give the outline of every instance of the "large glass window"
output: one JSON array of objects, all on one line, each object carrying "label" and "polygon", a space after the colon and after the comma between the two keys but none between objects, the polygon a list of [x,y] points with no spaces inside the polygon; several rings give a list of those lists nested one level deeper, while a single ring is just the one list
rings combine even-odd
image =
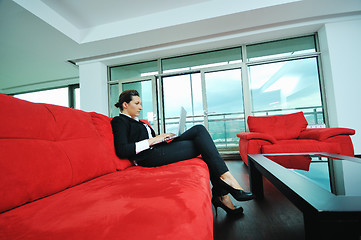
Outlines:
[{"label": "large glass window", "polygon": [[44,103],[57,105],[67,107],[72,107],[78,109],[80,109],[80,96],[79,87],[69,86],[70,87],[59,88],[55,89],[45,90],[14,95],[14,97],[25,100],[37,103]]},{"label": "large glass window", "polygon": [[[110,79],[111,83],[109,85],[109,94],[110,110],[109,108],[110,116],[113,117],[119,115],[119,109],[113,105],[118,101],[120,91],[134,89],[138,91],[142,99],[142,104],[143,110],[141,113],[140,118],[147,119],[153,126],[157,111],[154,107],[153,87],[154,75],[158,75],[158,60],[144,62],[112,67],[109,70]],[[155,126],[153,127],[156,129],[159,127]]]},{"label": "large glass window", "polygon": [[[320,54],[317,50],[315,37],[314,35],[246,45],[194,54],[158,59],[141,63],[119,66],[110,68],[109,92],[111,101],[116,101],[115,96],[119,96],[119,83],[128,89],[140,87],[139,78],[152,75],[157,87],[146,87],[147,91],[152,91],[142,97],[143,102],[152,96],[152,101],[153,113],[157,112],[159,119],[158,123],[160,131],[175,131],[179,117],[180,106],[184,106],[188,112],[186,128],[188,128],[195,124],[204,124],[208,129],[217,146],[221,150],[236,150],[238,142],[237,133],[246,131],[246,120],[248,116],[253,115],[260,116],[282,114],[303,111],[309,124],[325,124],[324,107],[322,103],[322,91],[318,65]],[[160,112],[153,109],[157,107]]]},{"label": "large glass window", "polygon": [[186,74],[173,76],[163,77],[164,106],[165,126],[165,132],[177,132],[178,122],[180,114],[180,107],[182,106],[186,109],[187,113],[186,130],[195,124],[203,124],[203,106],[202,101],[201,78],[200,73],[195,73],[193,74]]},{"label": "large glass window", "polygon": [[273,115],[299,111],[303,111],[310,125],[311,124],[320,124],[324,123],[322,108],[320,85],[318,72],[317,59],[314,57],[302,59],[294,60],[265,64],[253,66],[249,67],[249,73],[252,104],[252,111],[253,115]]}]

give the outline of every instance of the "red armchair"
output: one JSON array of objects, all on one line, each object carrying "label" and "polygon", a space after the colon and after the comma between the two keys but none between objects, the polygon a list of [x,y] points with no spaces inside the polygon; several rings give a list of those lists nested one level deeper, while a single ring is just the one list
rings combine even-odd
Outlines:
[{"label": "red armchair", "polygon": [[248,165],[248,161],[247,154],[278,153],[316,152],[326,152],[340,154],[350,156],[354,156],[354,151],[352,142],[350,136],[355,134],[355,130],[346,128],[327,128],[307,129],[308,124],[302,112],[292,113],[293,114],[260,117],[252,116],[248,117],[247,121],[250,132],[243,132],[236,134],[239,139],[239,149],[242,160]]}]

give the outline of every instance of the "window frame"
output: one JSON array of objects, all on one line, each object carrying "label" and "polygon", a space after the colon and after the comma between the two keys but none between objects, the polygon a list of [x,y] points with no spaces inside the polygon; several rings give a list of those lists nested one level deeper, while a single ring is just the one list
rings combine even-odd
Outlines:
[{"label": "window frame", "polygon": [[[243,99],[244,105],[245,119],[252,115],[252,106],[250,85],[248,69],[249,67],[257,65],[288,61],[316,57],[321,99],[321,104],[325,126],[329,125],[326,101],[325,100],[324,78],[322,72],[321,58],[322,54],[319,50],[319,45],[317,33],[305,35],[255,43],[245,44],[241,44],[237,46],[226,47],[203,52],[185,54],[176,56],[164,56],[164,57],[151,60],[143,61],[146,62],[158,60],[158,73],[154,75],[157,83],[157,98],[161,107],[163,104],[163,94],[161,86],[162,86],[162,78],[174,75],[180,75],[198,72],[203,72],[214,71],[218,69],[231,69],[235,66],[241,66],[242,76]],[[237,63],[229,63],[226,65],[201,68],[194,69],[194,68],[185,69],[178,71],[163,73],[163,60],[180,57],[191,56],[191,55],[202,54],[210,52],[214,52],[236,48],[241,47],[241,60]],[[266,57],[263,59],[255,59],[257,60],[248,59],[247,52],[247,47],[257,45],[257,44],[268,43],[299,38],[306,38],[309,37],[314,37],[314,51],[298,53],[287,56],[278,56]],[[111,80],[109,75],[108,82],[109,87],[111,83],[122,81],[122,79],[113,79]],[[117,66],[112,66],[108,68],[110,72],[110,68],[115,67],[124,66],[132,64],[138,64],[142,62],[138,62],[134,63],[129,63]],[[164,122],[162,114],[159,117],[160,122]],[[246,125],[246,131],[249,131],[247,124]],[[165,128],[161,126],[160,130]]]}]

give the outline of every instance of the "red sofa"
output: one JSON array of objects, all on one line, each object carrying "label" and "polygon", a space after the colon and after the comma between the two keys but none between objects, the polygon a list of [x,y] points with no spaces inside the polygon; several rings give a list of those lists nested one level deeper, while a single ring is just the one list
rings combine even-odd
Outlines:
[{"label": "red sofa", "polygon": [[308,124],[304,116],[303,112],[298,112],[290,114],[273,116],[252,116],[248,117],[247,122],[250,132],[243,132],[236,134],[239,139],[239,149],[242,160],[248,165],[248,161],[247,154],[278,153],[327,152],[350,156],[354,156],[354,151],[352,142],[350,136],[355,134],[355,130],[346,128],[307,128]]},{"label": "red sofa", "polygon": [[32,103],[1,94],[0,96],[0,239],[32,239],[36,240],[47,239],[97,239],[168,239],[213,239],[213,219],[211,202],[209,173],[206,165],[201,159],[193,159],[157,168],[147,168],[132,165],[127,159],[119,159],[115,154],[110,118],[96,113],[90,113],[52,105]]}]

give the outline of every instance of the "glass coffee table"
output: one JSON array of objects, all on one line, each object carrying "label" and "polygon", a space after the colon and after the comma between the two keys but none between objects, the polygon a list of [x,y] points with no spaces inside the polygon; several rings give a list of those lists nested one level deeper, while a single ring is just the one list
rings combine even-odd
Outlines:
[{"label": "glass coffee table", "polygon": [[255,195],[257,199],[264,199],[263,186],[263,176],[267,179],[303,213],[306,239],[361,239],[361,159],[357,158],[334,154],[326,153],[305,153],[289,154],[248,154],[249,164],[250,184],[251,190]]}]

